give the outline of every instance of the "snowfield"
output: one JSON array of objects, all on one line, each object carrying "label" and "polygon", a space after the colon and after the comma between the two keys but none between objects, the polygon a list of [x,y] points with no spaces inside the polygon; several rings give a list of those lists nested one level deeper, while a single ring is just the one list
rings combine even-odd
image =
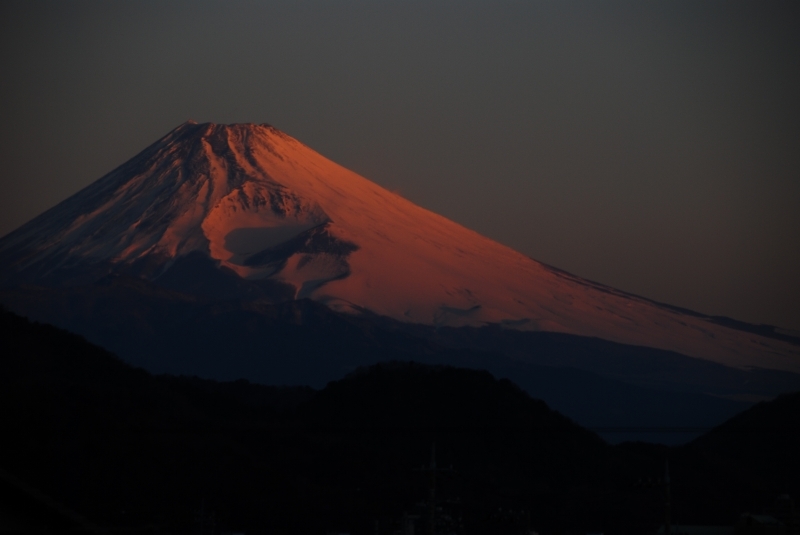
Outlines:
[{"label": "snowfield", "polygon": [[791,340],[768,337],[725,325],[705,316],[656,303],[554,269],[418,206],[331,161],[270,125],[221,125],[184,123],[122,166],[0,240],[0,281],[63,285],[118,269],[158,282],[180,258],[199,253],[220,270],[256,284],[268,280],[294,287],[295,298],[311,298],[336,310],[354,313],[365,310],[405,322],[447,326],[498,324],[514,329],[555,331],[668,350],[740,368],[754,367],[800,372],[800,346]]}]

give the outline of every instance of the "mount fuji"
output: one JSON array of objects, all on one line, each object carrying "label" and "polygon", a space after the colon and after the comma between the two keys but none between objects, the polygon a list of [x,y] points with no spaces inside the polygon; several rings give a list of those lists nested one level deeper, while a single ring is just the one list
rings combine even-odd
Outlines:
[{"label": "mount fuji", "polygon": [[[474,350],[475,333],[493,332],[501,342],[480,344],[481,359],[494,350],[507,360],[581,369],[640,386],[663,385],[669,367],[679,360],[684,374],[670,384],[682,390],[699,375],[735,377],[736,384],[757,383],[756,375],[773,385],[760,392],[733,388],[723,394],[732,397],[775,395],[781,389],[800,389],[800,339],[770,327],[710,316],[656,302],[574,276],[530,258],[413,203],[332,162],[295,139],[269,125],[182,124],[124,164],[0,240],[0,298],[7,307],[32,317],[70,328],[147,367],[182,373],[197,372],[188,353],[177,368],[154,361],[154,346],[180,347],[173,335],[214,307],[233,307],[261,317],[289,317],[303,307],[363,329],[366,323],[451,350]],[[536,343],[544,338],[571,341],[573,349],[544,351]],[[202,335],[225,339],[234,336],[209,319]],[[614,373],[597,351],[597,344],[617,348],[599,353],[617,355]],[[618,357],[633,347],[659,357]],[[249,335],[266,348],[275,343],[252,329]],[[592,350],[575,350],[575,340],[591,341]],[[710,379],[693,390],[707,394],[714,382]],[[647,362],[672,362],[657,370]],[[275,312],[276,307],[290,307],[294,312]],[[229,359],[235,343],[224,350]],[[137,346],[150,336],[150,346]]]}]

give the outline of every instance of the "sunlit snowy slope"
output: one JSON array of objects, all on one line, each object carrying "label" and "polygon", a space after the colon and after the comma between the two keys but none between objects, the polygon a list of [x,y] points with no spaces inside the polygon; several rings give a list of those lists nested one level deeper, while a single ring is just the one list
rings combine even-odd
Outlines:
[{"label": "sunlit snowy slope", "polygon": [[187,292],[210,295],[223,286],[228,297],[275,300],[308,297],[343,312],[358,313],[365,310],[409,323],[455,326],[497,323],[513,329],[556,331],[669,350],[735,367],[757,367],[800,372],[800,346],[790,340],[764,336],[697,314],[665,306],[570,275],[545,265],[418,206],[323,157],[300,142],[268,125],[222,125],[185,123],[117,169],[0,240],[0,280],[4,284],[32,283],[49,287],[89,283],[117,270]]}]

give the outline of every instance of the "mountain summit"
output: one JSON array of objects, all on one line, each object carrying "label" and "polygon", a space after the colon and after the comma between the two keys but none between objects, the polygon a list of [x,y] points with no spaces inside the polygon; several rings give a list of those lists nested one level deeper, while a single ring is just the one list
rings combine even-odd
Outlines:
[{"label": "mountain summit", "polygon": [[476,326],[495,324],[514,329],[561,332],[668,350],[740,368],[755,367],[800,372],[800,346],[795,340],[759,334],[758,327],[719,319],[656,303],[554,269],[418,206],[331,161],[272,126],[245,124],[223,125],[184,123],[123,165],[0,240],[0,281],[5,285],[26,283],[54,287],[92,283],[114,272],[132,275],[174,290],[204,297],[279,300],[309,298],[345,313],[369,312],[404,322],[441,326]]}]

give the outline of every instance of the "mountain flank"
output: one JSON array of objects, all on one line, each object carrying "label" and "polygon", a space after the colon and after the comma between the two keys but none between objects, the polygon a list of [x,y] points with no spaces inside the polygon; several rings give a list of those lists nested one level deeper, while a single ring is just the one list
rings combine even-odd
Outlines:
[{"label": "mountain flank", "polygon": [[18,308],[36,310],[31,316],[41,321],[57,323],[115,352],[126,361],[156,373],[185,374],[225,381],[243,378],[264,384],[307,385],[320,388],[362,366],[391,360],[412,361],[488,370],[497,377],[511,379],[533,397],[539,398],[584,426],[601,430],[605,438],[616,443],[628,439],[652,440],[665,443],[683,443],[741,411],[757,400],[800,389],[800,375],[770,370],[741,370],[669,352],[558,333],[514,331],[497,326],[452,328],[414,325],[368,314],[357,315],[340,313],[309,299],[271,304],[261,301],[203,299],[169,290],[139,278],[114,274],[92,285],[55,289],[28,287],[0,291],[0,298]]},{"label": "mountain flank", "polygon": [[191,375],[223,382],[244,378],[256,383],[320,388],[358,368],[392,360],[489,370],[495,377],[511,379],[531,395],[615,443],[630,439],[683,444],[756,402],[800,389],[800,339],[775,329],[707,315],[656,302],[589,281],[538,262],[410,202],[341,167],[271,125],[195,123],[187,121],[114,170],[0,240],[0,303],[18,314],[67,329],[116,354],[127,363],[156,374]]},{"label": "mountain flank", "polygon": [[520,331],[561,333],[665,350],[739,369],[760,368],[800,374],[800,340],[770,328],[721,319],[662,304],[577,277],[541,263],[422,208],[341,167],[271,125],[238,124],[227,125],[183,123],[124,164],[0,240],[0,285],[8,287],[30,284],[53,289],[95,284],[111,274],[132,276],[181,293],[205,299],[279,302],[306,298],[351,315],[369,314],[413,325],[451,327],[496,325]]}]

